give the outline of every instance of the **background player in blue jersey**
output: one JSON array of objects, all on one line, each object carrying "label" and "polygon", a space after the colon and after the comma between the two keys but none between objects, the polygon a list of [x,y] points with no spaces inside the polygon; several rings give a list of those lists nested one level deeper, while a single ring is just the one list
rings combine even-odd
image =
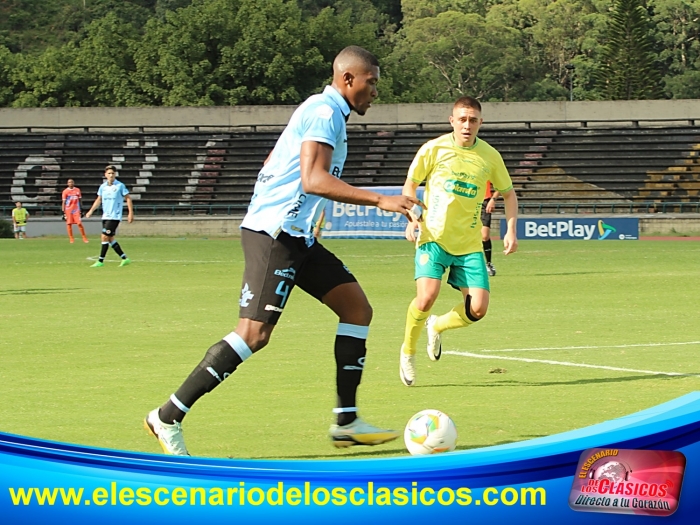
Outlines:
[{"label": "background player in blue jersey", "polygon": [[363,116],[377,95],[376,84],[379,78],[379,65],[376,57],[362,48],[353,45],[340,52],[333,63],[333,82],[320,94],[312,96],[297,108],[260,171],[248,211],[242,223],[241,239],[245,260],[238,324],[236,329],[210,348],[201,362],[165,404],[149,413],[145,421],[146,428],[158,439],[165,453],[187,455],[181,427],[182,420],[198,399],[215,388],[246,359],[266,345],[294,287],[300,288],[330,308],[339,318],[334,348],[336,364],[337,404],[334,410],[337,419],[330,429],[330,438],[336,447],[380,444],[399,437],[397,432],[372,426],[357,416],[356,395],[365,363],[366,345],[372,309],[360,285],[341,261],[313,238],[313,226],[318,221],[327,199],[358,205],[369,205],[408,216],[409,210],[420,202],[416,198],[402,195],[389,196],[350,186],[340,180],[347,153],[346,122],[352,110]]},{"label": "background player in blue jersey", "polygon": [[126,200],[128,211],[128,223],[133,222],[133,203],[126,186],[116,179],[116,166],[108,165],[105,169],[105,176],[106,180],[98,189],[97,198],[90,209],[86,214],[86,218],[90,217],[95,210],[101,205],[103,210],[102,219],[101,252],[98,261],[91,267],[102,267],[110,245],[122,260],[120,266],[126,266],[132,262],[124,253],[119,245],[114,239],[118,227],[123,217],[123,205]]}]

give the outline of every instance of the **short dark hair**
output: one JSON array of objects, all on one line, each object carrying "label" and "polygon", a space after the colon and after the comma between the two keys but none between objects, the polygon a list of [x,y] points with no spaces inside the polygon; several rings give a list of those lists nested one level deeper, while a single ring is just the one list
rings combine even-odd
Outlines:
[{"label": "short dark hair", "polygon": [[454,104],[453,109],[460,108],[471,108],[475,109],[481,113],[482,109],[480,102],[477,99],[470,96],[463,96],[458,99]]},{"label": "short dark hair", "polygon": [[110,164],[105,167],[105,171],[110,170],[112,170],[116,172],[117,170],[116,166]]},{"label": "short dark hair", "polygon": [[367,68],[374,66],[375,67],[380,67],[379,61],[376,56],[367,50],[359,46],[352,45],[345,48],[339,52],[336,58],[347,59],[352,59],[360,63]]}]

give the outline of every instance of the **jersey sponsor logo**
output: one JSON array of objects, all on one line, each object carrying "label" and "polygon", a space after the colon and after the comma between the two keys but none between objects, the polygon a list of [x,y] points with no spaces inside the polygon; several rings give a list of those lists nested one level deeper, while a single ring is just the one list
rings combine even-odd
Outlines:
[{"label": "jersey sponsor logo", "polygon": [[296,218],[300,211],[301,207],[305,201],[307,197],[305,194],[300,194],[293,206],[291,210],[287,213],[287,217]]},{"label": "jersey sponsor logo", "polygon": [[277,269],[274,271],[274,275],[283,277],[289,279],[294,280],[295,278],[296,271],[292,268],[288,268],[284,269]]},{"label": "jersey sponsor logo", "polygon": [[248,283],[247,282],[241,292],[241,296],[238,304],[242,307],[249,307],[250,301],[254,298],[254,294],[250,290]]},{"label": "jersey sponsor logo", "polygon": [[364,367],[365,357],[362,357],[358,359],[358,365],[345,365],[342,370],[355,371],[363,371]]},{"label": "jersey sponsor logo", "polygon": [[478,186],[468,183],[457,180],[448,180],[444,182],[443,187],[444,191],[468,198],[476,198],[478,191]]},{"label": "jersey sponsor logo", "polygon": [[280,308],[269,304],[265,306],[265,310],[268,311],[272,311],[281,313],[282,311],[283,313],[283,308]]}]

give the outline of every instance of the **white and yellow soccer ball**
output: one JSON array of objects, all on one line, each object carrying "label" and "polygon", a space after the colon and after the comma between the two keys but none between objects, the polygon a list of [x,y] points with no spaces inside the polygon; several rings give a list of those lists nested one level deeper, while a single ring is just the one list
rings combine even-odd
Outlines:
[{"label": "white and yellow soccer ball", "polygon": [[455,424],[448,415],[438,410],[428,409],[417,413],[409,419],[404,432],[404,439],[406,447],[411,455],[427,455],[455,451],[458,434]]}]

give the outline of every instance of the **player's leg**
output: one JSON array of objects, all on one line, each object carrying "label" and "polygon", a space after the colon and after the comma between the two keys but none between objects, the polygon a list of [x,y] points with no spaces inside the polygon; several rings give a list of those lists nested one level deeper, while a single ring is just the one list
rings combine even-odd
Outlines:
[{"label": "player's leg", "polygon": [[114,234],[113,229],[112,230],[114,221],[104,220],[102,221],[101,244],[101,249],[98,261],[94,263],[91,267],[100,267],[104,266],[104,261],[109,248],[110,243],[113,239]]},{"label": "player's leg", "polygon": [[131,261],[123,251],[120,245],[114,238],[116,234],[120,221],[110,221],[111,239],[109,240],[109,244],[112,248],[122,260],[119,267],[125,266],[131,263]]},{"label": "player's leg", "polygon": [[71,224],[70,219],[67,218],[66,227],[70,243],[74,243],[74,239],[72,227],[72,222]]},{"label": "player's leg", "polygon": [[483,249],[486,260],[487,272],[489,276],[496,276],[496,270],[492,263],[492,243],[490,231],[492,214],[486,212],[486,205],[488,201],[484,201],[481,211],[482,229],[481,231],[482,235],[482,241]]},{"label": "player's leg", "polygon": [[455,263],[451,266],[448,278],[448,283],[462,292],[463,300],[450,311],[430,321],[428,325],[429,345],[431,338],[440,339],[443,331],[466,327],[483,318],[486,314],[489,302],[489,285],[484,256],[480,253],[473,253],[455,258]]},{"label": "player's leg", "polygon": [[82,239],[84,243],[88,243],[89,242],[83,225],[80,216],[80,211],[77,211],[74,217],[74,222],[78,227],[82,237]]},{"label": "player's leg", "polygon": [[145,422],[147,429],[158,438],[163,450],[167,453],[178,455],[187,455],[180,425],[185,416],[200,398],[214,389],[235,371],[239,365],[253,354],[266,346],[294,286],[296,261],[299,257],[298,242],[286,236],[279,241],[271,238],[267,234],[243,229],[241,234],[245,260],[245,266],[240,301],[239,322],[235,330],[210,347],[203,358],[181,385],[160,408],[149,413]]},{"label": "player's leg", "polygon": [[15,239],[19,240],[20,236],[19,238],[20,227],[19,226],[15,226],[14,229],[14,233]]},{"label": "player's leg", "polygon": [[358,416],[357,399],[357,392],[364,368],[366,355],[366,341],[373,312],[365,293],[345,265],[334,255],[319,244],[315,243],[308,258],[302,266],[297,277],[297,285],[302,289],[328,306],[338,317],[338,323],[334,345],[334,352],[336,364],[336,385],[337,405],[333,411],[336,415],[336,424],[332,425],[329,433],[334,445],[339,448],[355,445],[377,445],[398,438],[397,432],[376,427],[367,423]]},{"label": "player's leg", "polygon": [[[410,387],[415,383],[415,358],[417,342],[424,325],[428,324],[430,319],[436,317],[429,314],[439,294],[444,273],[452,261],[451,256],[444,251],[437,243],[431,242],[422,245],[417,248],[415,258],[415,274],[417,295],[409,306],[407,313],[404,340],[401,352],[401,358],[400,375],[403,383]],[[430,359],[436,360],[440,357],[439,346],[433,349],[438,353]]]}]

